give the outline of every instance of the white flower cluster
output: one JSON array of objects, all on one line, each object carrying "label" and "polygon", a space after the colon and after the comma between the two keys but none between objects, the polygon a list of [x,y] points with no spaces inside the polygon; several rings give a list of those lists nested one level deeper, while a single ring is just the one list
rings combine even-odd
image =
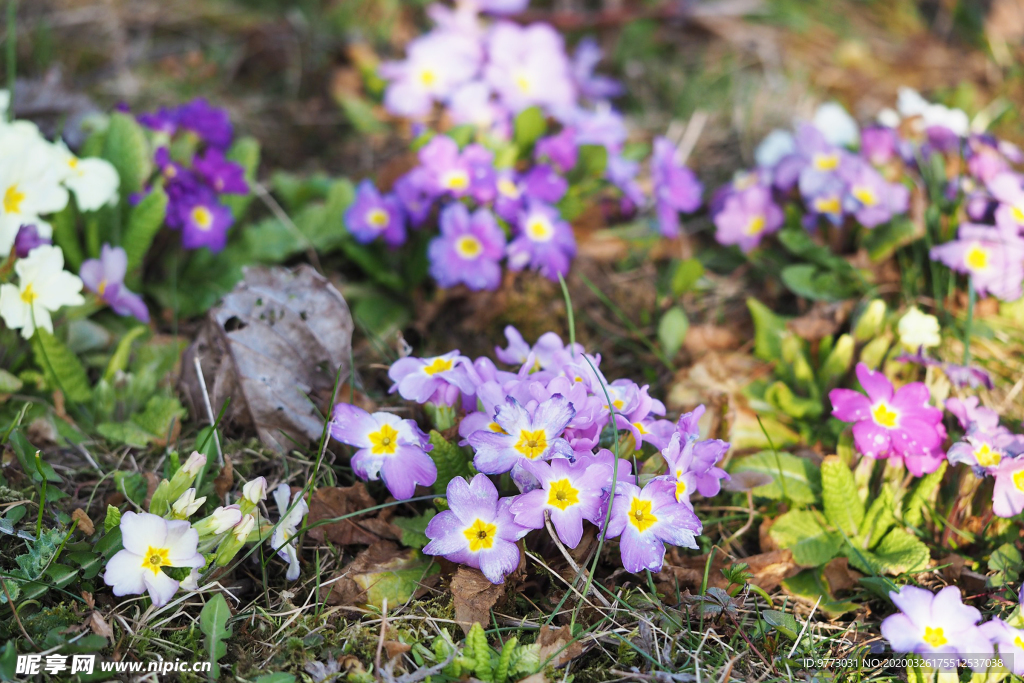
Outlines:
[{"label": "white flower cluster", "polygon": [[[41,133],[36,125],[28,121],[8,121],[6,115],[10,99],[8,91],[0,91],[0,262],[13,255],[12,251],[22,226],[34,226],[39,237],[50,238],[53,227],[42,217],[64,210],[73,192],[78,208],[83,211],[93,211],[118,199],[119,177],[114,167],[104,159],[76,157],[62,141],[50,142]],[[43,245],[37,247],[14,265],[17,283],[0,285],[0,314],[8,328],[21,330],[23,338],[31,338],[38,327],[53,332],[51,313],[63,306],[82,305],[82,281],[75,275],[64,271],[64,255],[58,246]]]}]

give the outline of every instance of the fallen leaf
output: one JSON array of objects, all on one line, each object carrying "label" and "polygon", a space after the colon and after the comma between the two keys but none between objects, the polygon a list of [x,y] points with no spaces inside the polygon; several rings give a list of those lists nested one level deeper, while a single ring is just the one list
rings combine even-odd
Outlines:
[{"label": "fallen leaf", "polygon": [[557,630],[552,629],[547,625],[543,625],[540,630],[535,642],[539,646],[539,659],[544,668],[549,666],[557,668],[563,666],[572,660],[582,655],[584,651],[583,643],[578,640],[574,641],[570,627],[564,626]]},{"label": "fallen leaf", "polygon": [[726,351],[736,349],[742,344],[738,335],[730,329],[710,324],[692,325],[688,330],[684,340],[684,347],[691,355],[696,356],[712,351]]},{"label": "fallen leaf", "polygon": [[[668,595],[675,595],[677,584],[680,589],[692,589],[699,591],[702,585],[707,559],[707,555],[697,556],[684,555],[674,550],[666,558],[666,562],[661,571],[656,574],[656,580],[663,584],[658,589]],[[782,581],[798,573],[801,569],[793,561],[791,552],[787,550],[774,550],[744,558],[740,561],[749,564],[749,571],[752,575],[750,583],[770,592],[776,589]],[[720,571],[731,563],[722,555],[716,553],[708,575],[708,587],[726,589],[730,583]]]},{"label": "fallen leaf", "polygon": [[90,614],[87,620],[86,624],[95,634],[108,639],[113,639],[113,632],[111,628],[100,613],[94,610]]},{"label": "fallen leaf", "polygon": [[[384,517],[378,511],[355,516],[311,528],[309,534],[313,539],[322,542],[326,540],[341,546],[357,544],[370,545],[382,539],[393,540],[400,540],[403,532]],[[322,487],[316,490],[310,501],[307,525],[311,526],[323,520],[336,518],[376,506],[376,501],[371,497],[363,483],[359,482],[349,487]]]},{"label": "fallen leaf", "polygon": [[390,660],[395,658],[411,650],[411,645],[399,641],[389,640],[385,640],[383,646],[387,654],[387,659]]},{"label": "fallen leaf", "polygon": [[244,281],[211,310],[197,338],[184,354],[183,392],[190,401],[192,415],[205,415],[203,392],[195,372],[187,371],[198,356],[209,388],[210,400],[215,413],[230,399],[224,422],[239,429],[255,429],[264,444],[282,453],[294,448],[296,443],[308,443],[319,439],[324,428],[319,407],[327,409],[339,371],[343,381],[348,379],[353,322],[347,304],[336,288],[312,268],[303,264],[293,272],[283,268],[247,267]]},{"label": "fallen leaf", "polygon": [[505,595],[505,586],[492,584],[479,570],[463,566],[459,566],[451,582],[450,587],[453,597],[456,620],[464,633],[468,633],[474,623],[480,623],[485,626],[490,623],[490,611]]},{"label": "fallen leaf", "polygon": [[76,508],[72,514],[71,519],[78,522],[78,527],[86,536],[90,536],[96,531],[93,523],[86,512],[80,508]]},{"label": "fallen leaf", "polygon": [[947,555],[938,562],[939,565],[945,565],[942,570],[943,577],[950,583],[958,583],[967,564],[967,560],[963,556],[953,553]]},{"label": "fallen leaf", "polygon": [[389,605],[397,606],[422,595],[437,581],[440,569],[431,559],[414,549],[402,550],[395,544],[389,541],[379,541],[358,554],[352,562],[337,573],[320,588],[320,598],[330,605],[349,606],[369,605],[381,607],[385,598]]},{"label": "fallen leaf", "polygon": [[91,592],[83,590],[81,594],[87,608],[91,610],[95,608],[95,600],[93,595]]},{"label": "fallen leaf", "polygon": [[709,352],[691,366],[677,372],[666,398],[667,405],[674,410],[691,409],[695,406],[721,396],[727,397],[740,392],[754,380],[771,372],[771,366],[756,359],[745,353],[729,353]]},{"label": "fallen leaf", "polygon": [[858,572],[850,568],[847,557],[838,557],[828,562],[824,568],[823,573],[824,578],[833,595],[850,590],[858,585],[858,580],[863,576]]},{"label": "fallen leaf", "polygon": [[233,467],[229,458],[225,458],[224,465],[214,481],[214,486],[218,497],[222,499],[233,489]]},{"label": "fallen leaf", "polygon": [[787,328],[799,337],[809,341],[816,341],[831,335],[835,335],[848,318],[856,302],[851,300],[836,303],[816,302],[807,313],[786,323]]}]

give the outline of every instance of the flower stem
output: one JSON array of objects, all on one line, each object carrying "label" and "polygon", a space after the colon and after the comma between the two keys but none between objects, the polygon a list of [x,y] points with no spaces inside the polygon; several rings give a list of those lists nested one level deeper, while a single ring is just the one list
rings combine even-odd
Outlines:
[{"label": "flower stem", "polygon": [[967,366],[970,360],[970,344],[974,310],[976,299],[976,293],[972,279],[968,279],[968,302],[967,319],[964,334],[964,351],[962,365]]}]

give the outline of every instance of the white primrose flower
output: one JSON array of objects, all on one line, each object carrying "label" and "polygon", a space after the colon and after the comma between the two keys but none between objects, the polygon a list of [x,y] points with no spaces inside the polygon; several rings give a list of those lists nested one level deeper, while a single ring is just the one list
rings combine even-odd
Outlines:
[{"label": "white primrose flower", "polygon": [[120,524],[124,548],[108,561],[103,581],[113,588],[114,595],[119,596],[141,594],[148,591],[155,607],[162,607],[172,599],[179,587],[179,582],[173,579],[162,571],[162,567],[181,567],[202,568],[206,563],[205,557],[197,551],[199,534],[187,521],[174,520],[170,521],[149,513],[126,512],[122,516]]},{"label": "white primrose flower", "polygon": [[834,101],[824,103],[818,107],[813,119],[813,125],[822,132],[828,142],[835,146],[851,146],[857,144],[860,138],[860,133],[858,124],[842,105]]},{"label": "white primrose flower", "polygon": [[13,265],[18,278],[18,284],[5,284],[0,287],[0,315],[9,329],[20,329],[23,339],[30,339],[38,327],[53,333],[51,313],[65,306],[75,306],[85,303],[81,293],[83,283],[79,277],[64,270],[63,252],[58,246],[43,245],[34,249],[26,258],[20,259]]},{"label": "white primrose flower", "polygon": [[240,523],[242,519],[242,514],[238,505],[216,508],[212,514],[196,523],[194,527],[201,536],[216,536],[224,533],[231,529]]},{"label": "white primrose flower", "polygon": [[900,320],[897,327],[901,344],[914,352],[922,346],[928,348],[937,346],[941,343],[940,326],[938,319],[934,315],[925,314],[916,307],[911,307],[908,311]]},{"label": "white primrose flower", "polygon": [[102,158],[79,158],[70,151],[62,141],[53,145],[55,158],[64,172],[63,185],[74,193],[77,205],[82,211],[94,211],[109,203],[116,203],[118,199],[119,177],[114,166]]},{"label": "white primrose flower", "polygon": [[196,490],[193,488],[188,488],[178,499],[172,506],[172,510],[176,519],[187,519],[199,509],[206,500],[206,496],[195,499]]},{"label": "white primrose flower", "polygon": [[[272,535],[271,544],[281,558],[289,563],[289,568],[286,575],[287,580],[294,581],[299,577],[300,570],[297,550],[292,540],[302,519],[308,511],[308,505],[302,497],[302,491],[297,492],[293,500],[290,495],[290,486],[286,483],[282,482],[275,490],[273,495],[282,517]],[[291,511],[287,512],[292,501],[296,504]]]},{"label": "white primrose flower", "polygon": [[6,255],[10,250],[22,224],[36,224],[42,236],[49,237],[52,228],[38,217],[60,211],[68,204],[68,191],[62,184],[64,172],[56,156],[53,145],[43,138],[34,125],[26,122],[16,122],[0,127],[0,254]]},{"label": "white primrose flower", "polygon": [[263,477],[258,477],[244,485],[242,491],[244,499],[254,505],[258,505],[261,501],[266,500],[267,480]]}]

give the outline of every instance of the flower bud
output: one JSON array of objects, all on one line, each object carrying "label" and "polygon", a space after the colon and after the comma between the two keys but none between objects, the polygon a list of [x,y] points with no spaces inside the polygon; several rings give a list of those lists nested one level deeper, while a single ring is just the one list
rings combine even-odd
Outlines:
[{"label": "flower bud", "polygon": [[200,508],[206,500],[206,496],[195,499],[196,490],[193,488],[189,488],[180,496],[172,506],[173,519],[186,520]]},{"label": "flower bud", "polygon": [[192,486],[196,478],[205,466],[206,462],[206,456],[194,451],[188,459],[175,473],[171,479],[167,491],[167,500],[175,500],[185,492],[188,488]]},{"label": "flower bud", "polygon": [[219,507],[209,516],[201,520],[192,526],[199,532],[201,537],[206,536],[214,536],[219,535],[231,529],[241,522],[242,518],[242,514],[238,506],[234,505],[226,507]]},{"label": "flower bud", "polygon": [[245,544],[249,535],[255,527],[256,523],[255,517],[251,515],[245,515],[243,519],[236,525],[221,543],[217,553],[216,562],[218,566],[224,566],[228,564]]},{"label": "flower bud", "polygon": [[875,299],[870,302],[861,315],[856,324],[853,331],[854,339],[858,342],[865,342],[877,336],[882,331],[886,314],[886,306],[883,300],[879,299]]},{"label": "flower bud", "polygon": [[242,491],[243,496],[240,504],[243,514],[251,513],[258,505],[261,501],[266,500],[267,494],[267,483],[265,477],[257,477],[243,486]]}]

